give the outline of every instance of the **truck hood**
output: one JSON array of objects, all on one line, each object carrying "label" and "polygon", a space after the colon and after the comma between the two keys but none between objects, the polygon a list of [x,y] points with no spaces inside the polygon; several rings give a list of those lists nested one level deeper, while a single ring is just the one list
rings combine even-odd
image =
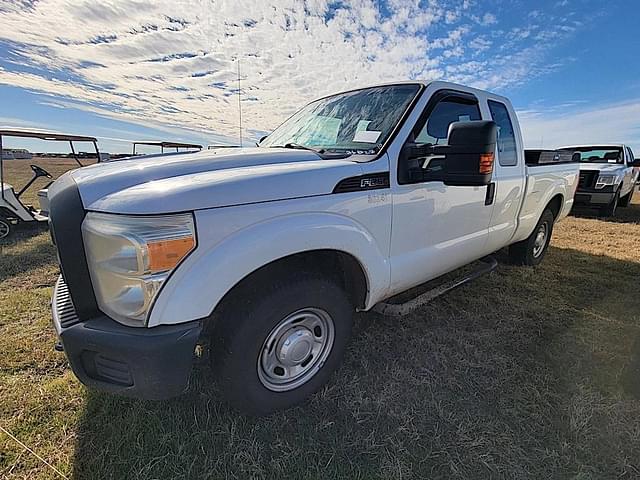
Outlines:
[{"label": "truck hood", "polygon": [[309,151],[273,148],[244,148],[212,150],[179,155],[141,157],[89,166],[68,173],[77,184],[85,209],[109,213],[134,214],[151,214],[168,213],[329,194],[341,179],[362,174],[362,170],[358,163],[347,159],[324,159],[314,152]]},{"label": "truck hood", "polygon": [[602,173],[613,174],[623,174],[626,166],[622,164],[596,163],[581,162],[580,165],[580,171],[591,170],[591,171],[596,170]]}]

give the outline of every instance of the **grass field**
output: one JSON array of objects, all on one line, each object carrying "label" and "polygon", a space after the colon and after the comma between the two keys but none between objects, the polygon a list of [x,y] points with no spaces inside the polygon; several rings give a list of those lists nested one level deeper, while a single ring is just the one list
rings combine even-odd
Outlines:
[{"label": "grass field", "polygon": [[[611,221],[587,217],[571,217],[556,226],[551,249],[543,264],[535,269],[501,264],[497,271],[453,292],[401,321],[370,313],[357,315],[354,335],[344,363],[329,385],[303,406],[265,418],[244,418],[219,401],[219,395],[206,370],[196,372],[193,389],[183,396],[165,403],[141,402],[85,390],[73,376],[63,355],[52,350],[55,338],[50,322],[49,297],[57,272],[54,250],[46,233],[29,233],[0,245],[0,425],[69,478],[240,478],[385,478],[473,479],[496,478],[554,478],[589,479],[640,478],[640,196]],[[56,478],[60,476],[4,433],[0,432],[0,478]]]}]

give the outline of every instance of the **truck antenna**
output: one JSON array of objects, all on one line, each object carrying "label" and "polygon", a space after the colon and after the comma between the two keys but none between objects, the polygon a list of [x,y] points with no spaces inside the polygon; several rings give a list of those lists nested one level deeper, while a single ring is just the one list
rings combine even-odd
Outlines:
[{"label": "truck antenna", "polygon": [[239,117],[239,146],[242,147],[242,120],[241,97],[241,90],[240,67],[240,59],[238,55],[237,62],[237,71],[238,91],[238,95]]}]

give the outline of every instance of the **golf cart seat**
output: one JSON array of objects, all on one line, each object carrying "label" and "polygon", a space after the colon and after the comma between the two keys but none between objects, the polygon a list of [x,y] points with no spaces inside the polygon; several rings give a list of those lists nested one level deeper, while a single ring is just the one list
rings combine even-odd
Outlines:
[{"label": "golf cart seat", "polygon": [[40,189],[37,193],[38,200],[40,207],[40,212],[42,215],[49,216],[49,210],[48,189],[48,185],[47,188]]}]

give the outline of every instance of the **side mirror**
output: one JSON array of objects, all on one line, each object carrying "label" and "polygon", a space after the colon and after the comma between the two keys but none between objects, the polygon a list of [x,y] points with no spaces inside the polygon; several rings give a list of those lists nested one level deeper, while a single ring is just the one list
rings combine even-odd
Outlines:
[{"label": "side mirror", "polygon": [[447,145],[407,145],[407,155],[409,159],[423,158],[428,159],[437,158],[441,159],[440,168],[434,171],[424,170],[418,172],[409,170],[409,178],[415,181],[428,181],[433,180],[442,181],[445,185],[458,186],[482,186],[490,184],[494,164],[497,135],[497,126],[495,122],[488,121],[453,122],[449,128]]},{"label": "side mirror", "polygon": [[629,166],[634,167],[640,167],[640,158],[636,158],[638,159],[635,159],[631,162],[630,162]]},{"label": "side mirror", "polygon": [[444,183],[448,185],[471,186],[481,186],[488,185],[491,181],[495,157],[495,150],[497,139],[497,124],[492,121],[470,121],[468,122],[456,122],[451,124],[448,135],[448,145],[444,147],[446,151],[445,174]]}]

